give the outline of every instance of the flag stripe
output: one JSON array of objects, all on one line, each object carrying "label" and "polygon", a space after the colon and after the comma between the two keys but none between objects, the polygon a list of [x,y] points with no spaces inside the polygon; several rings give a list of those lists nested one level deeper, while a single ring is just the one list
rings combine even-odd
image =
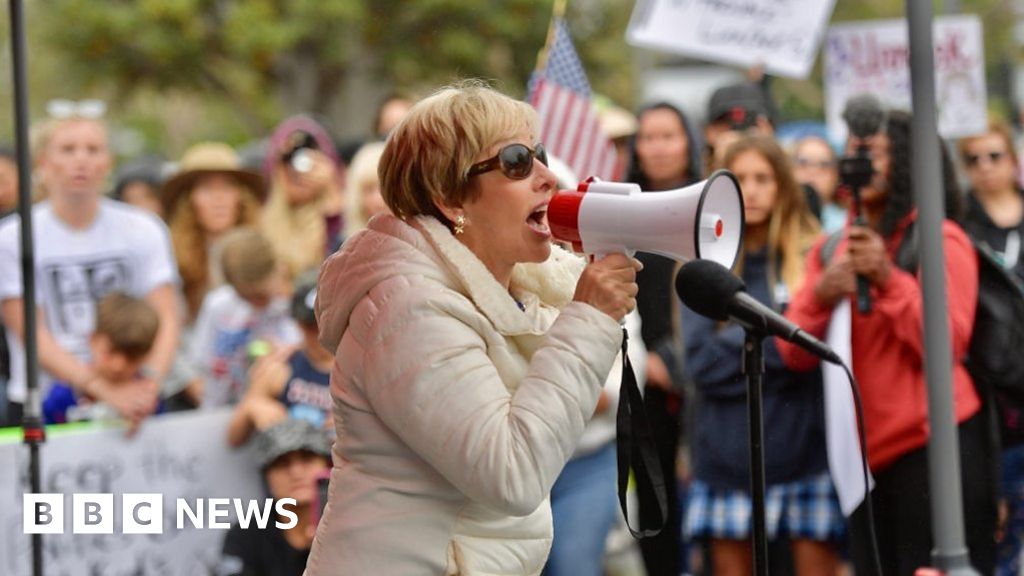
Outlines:
[{"label": "flag stripe", "polygon": [[551,153],[569,165],[580,179],[596,175],[603,179],[611,179],[615,165],[615,148],[601,129],[599,119],[591,101],[591,89],[584,70],[572,44],[565,22],[560,18],[555,21],[555,39],[548,55],[546,69],[532,78],[530,82],[530,102],[538,111],[540,122],[540,139]]}]

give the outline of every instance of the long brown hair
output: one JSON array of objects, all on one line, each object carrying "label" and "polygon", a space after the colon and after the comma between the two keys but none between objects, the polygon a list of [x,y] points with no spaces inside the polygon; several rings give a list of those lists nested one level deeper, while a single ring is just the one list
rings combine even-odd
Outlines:
[{"label": "long brown hair", "polygon": [[758,135],[744,137],[731,145],[726,153],[723,165],[730,168],[738,156],[746,152],[755,152],[767,161],[772,168],[777,188],[775,203],[768,224],[768,268],[770,287],[779,279],[774,277],[778,271],[790,294],[794,294],[803,279],[804,259],[820,230],[820,226],[808,209],[803,191],[795,178],[789,157],[777,142],[771,137]]},{"label": "long brown hair", "polygon": [[[200,226],[196,213],[191,201],[191,190],[180,196],[170,215],[169,226],[171,238],[190,318],[195,319],[207,291],[211,288],[209,250],[206,235]],[[255,195],[244,187],[240,199],[239,213],[235,226],[256,226],[259,221],[261,205]]]}]

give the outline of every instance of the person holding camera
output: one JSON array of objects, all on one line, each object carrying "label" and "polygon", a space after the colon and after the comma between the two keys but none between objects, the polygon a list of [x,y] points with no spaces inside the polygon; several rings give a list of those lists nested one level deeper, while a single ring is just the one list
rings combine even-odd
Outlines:
[{"label": "person holding camera", "polygon": [[604,384],[623,342],[620,320],[636,306],[638,262],[622,254],[611,254],[589,264],[553,246],[546,211],[557,185],[542,144],[535,143],[539,122],[533,108],[474,81],[443,89],[416,104],[390,134],[380,164],[383,196],[392,213],[377,216],[324,264],[318,285],[317,310],[321,342],[336,354],[331,384],[337,433],[329,498],[307,565],[307,576],[342,574],[540,574],[553,538],[549,494],[596,408]]},{"label": "person holding camera", "polygon": [[270,140],[270,151],[264,162],[264,172],[271,185],[270,196],[262,214],[261,231],[271,242],[279,260],[285,264],[290,279],[296,278],[304,271],[319,267],[340,232],[343,213],[343,192],[337,154],[330,136],[324,128],[308,117],[298,116],[284,121],[275,131]]},{"label": "person holding camera", "polygon": [[[863,221],[849,220],[840,235],[820,238],[807,258],[804,285],[795,295],[785,316],[816,337],[823,338],[835,313],[849,314],[852,370],[858,382],[863,405],[867,455],[875,483],[872,498],[882,570],[884,574],[909,574],[931,564],[932,537],[927,455],[929,430],[924,361],[922,294],[917,265],[910,263],[917,216],[911,183],[911,114],[884,110],[876,100],[862,100],[859,106],[849,106],[844,116],[851,129],[845,152],[844,182],[863,184],[852,190]],[[977,389],[963,362],[971,338],[978,292],[978,260],[968,236],[950,219],[942,227],[949,319],[953,348],[950,354],[955,418],[958,424],[966,534],[972,565],[985,575],[992,572],[994,560],[995,499],[988,431]],[[874,574],[863,503],[851,517],[851,555],[857,574]],[[817,357],[779,339],[776,344],[788,367],[804,371],[818,365]],[[948,214],[954,214],[959,192],[950,160],[943,149],[944,190],[935,191],[936,198],[946,194]],[[858,298],[858,277],[867,279],[866,292]],[[860,171],[849,160],[856,154],[862,161]]]}]

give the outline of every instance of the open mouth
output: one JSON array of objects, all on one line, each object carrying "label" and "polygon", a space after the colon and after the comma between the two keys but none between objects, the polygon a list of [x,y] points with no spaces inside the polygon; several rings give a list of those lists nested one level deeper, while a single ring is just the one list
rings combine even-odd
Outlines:
[{"label": "open mouth", "polygon": [[536,232],[543,235],[550,235],[550,229],[547,220],[547,206],[544,205],[532,212],[527,219],[527,223],[530,228]]}]

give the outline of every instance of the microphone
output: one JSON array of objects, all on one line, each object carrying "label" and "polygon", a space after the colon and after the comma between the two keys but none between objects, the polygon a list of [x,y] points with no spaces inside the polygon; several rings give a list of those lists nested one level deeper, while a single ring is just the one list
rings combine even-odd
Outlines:
[{"label": "microphone", "polygon": [[776,336],[793,343],[827,361],[842,365],[841,359],[828,345],[807,333],[798,326],[747,294],[744,282],[718,263],[708,260],[691,260],[682,266],[676,277],[675,289],[682,302],[699,314],[721,322],[732,319],[748,329],[758,331],[766,335]]},{"label": "microphone", "polygon": [[866,138],[884,131],[887,120],[887,115],[883,104],[876,96],[864,93],[851,97],[847,102],[841,117],[846,123],[851,134],[859,138]]}]

